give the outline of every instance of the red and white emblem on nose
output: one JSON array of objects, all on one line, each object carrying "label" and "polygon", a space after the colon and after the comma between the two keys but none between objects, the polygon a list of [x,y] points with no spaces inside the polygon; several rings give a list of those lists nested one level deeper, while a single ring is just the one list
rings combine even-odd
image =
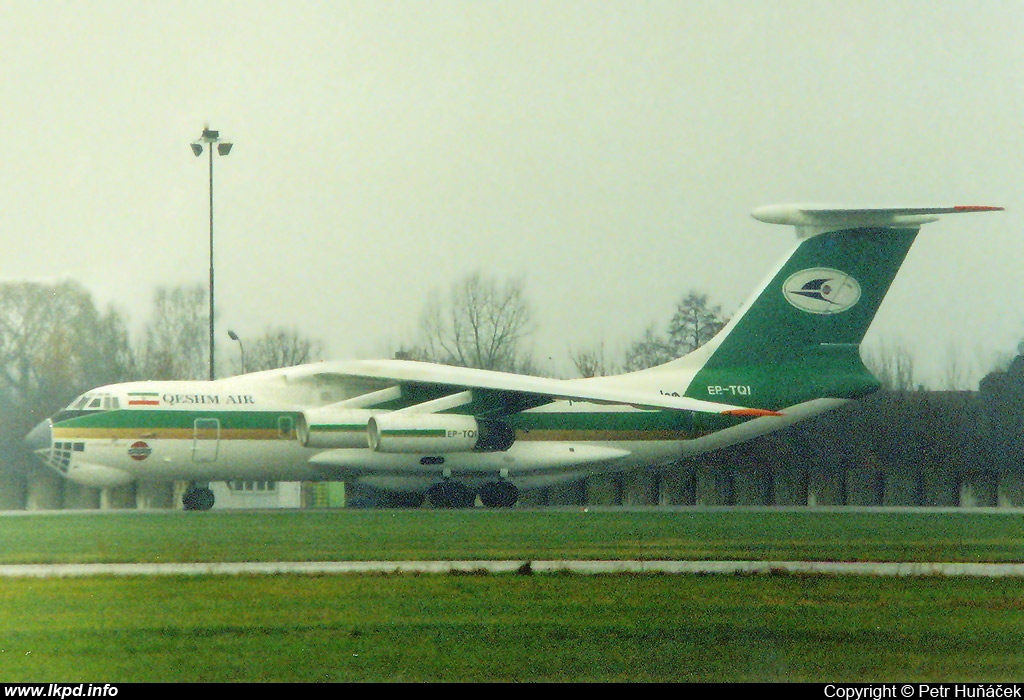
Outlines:
[{"label": "red and white emblem on nose", "polygon": [[144,441],[137,441],[131,445],[128,451],[129,456],[134,460],[139,461],[145,460],[152,453],[152,448]]}]

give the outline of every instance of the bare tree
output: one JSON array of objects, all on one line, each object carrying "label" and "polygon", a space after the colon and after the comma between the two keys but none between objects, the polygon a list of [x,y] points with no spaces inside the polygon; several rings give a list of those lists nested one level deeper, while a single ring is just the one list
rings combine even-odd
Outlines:
[{"label": "bare tree", "polygon": [[961,390],[965,388],[967,370],[962,360],[962,354],[951,342],[946,349],[946,356],[943,381],[945,389],[951,391]]},{"label": "bare tree", "polygon": [[909,391],[918,388],[914,376],[914,359],[910,353],[905,347],[884,342],[876,351],[864,353],[863,358],[865,364],[880,383],[883,388],[894,391]]},{"label": "bare tree", "polygon": [[111,309],[104,316],[98,312],[88,292],[72,281],[49,285],[27,282],[0,285],[0,382],[10,392],[27,400],[44,398],[45,410],[56,407],[86,388],[127,379],[133,364],[125,325],[121,316]]},{"label": "bare tree", "polygon": [[720,305],[709,306],[708,295],[691,291],[679,302],[669,325],[669,341],[676,356],[681,356],[698,348],[715,336],[727,323],[728,319],[722,316]]},{"label": "bare tree", "polygon": [[89,294],[74,282],[47,284],[18,282],[0,284],[0,492],[0,505],[20,508],[25,474],[39,466],[25,446],[23,438],[33,425],[64,406],[79,393],[96,386],[129,379],[132,363],[126,327],[121,316],[111,309],[105,315],[98,312]]},{"label": "bare tree", "polygon": [[992,468],[1009,469],[1019,472],[1024,471],[1024,411],[1020,410],[1024,402],[1024,343],[1017,347],[1019,353],[1005,369],[997,368],[985,375],[979,383],[979,393],[981,400],[984,436],[983,450],[987,453],[987,459]]},{"label": "bare tree", "polygon": [[695,350],[716,335],[729,320],[721,315],[721,306],[709,306],[708,295],[690,291],[677,305],[675,313],[670,321],[667,337],[661,337],[653,327],[648,327],[641,339],[633,343],[627,351],[624,366],[625,371],[633,371],[663,364]]},{"label": "bare tree", "polygon": [[241,372],[252,372],[304,364],[322,359],[322,346],[320,342],[301,337],[297,331],[278,328],[268,330],[254,341],[243,346],[243,354],[236,365]]},{"label": "bare tree", "polygon": [[203,379],[207,374],[209,350],[208,345],[208,329],[209,319],[205,288],[200,285],[190,287],[158,288],[154,295],[154,312],[152,320],[146,327],[139,352],[139,368],[142,376],[152,379]]},{"label": "bare tree", "polygon": [[668,340],[659,336],[653,326],[647,328],[642,338],[634,343],[627,349],[623,367],[625,371],[634,371],[663,364],[677,357],[676,353]]},{"label": "bare tree", "polygon": [[461,366],[506,371],[531,372],[534,363],[523,346],[531,331],[529,307],[525,299],[523,280],[515,279],[502,284],[475,272],[454,285],[446,300],[436,293],[430,297],[420,323],[420,343],[405,352],[407,357]]},{"label": "bare tree", "polygon": [[570,358],[580,376],[585,378],[599,376],[606,376],[615,373],[615,368],[606,358],[603,342],[596,348],[586,348],[570,352]]}]

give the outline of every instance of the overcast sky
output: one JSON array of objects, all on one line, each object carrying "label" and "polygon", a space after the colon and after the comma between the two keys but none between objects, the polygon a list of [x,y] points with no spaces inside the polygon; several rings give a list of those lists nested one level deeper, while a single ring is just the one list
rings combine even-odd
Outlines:
[{"label": "overcast sky", "polygon": [[792,228],[758,223],[748,213],[758,205],[797,201],[855,204],[990,204],[1008,207],[1004,213],[951,217],[925,227],[870,331],[868,344],[903,347],[914,355],[918,375],[939,387],[950,356],[975,380],[1023,339],[1024,7],[1023,2],[616,1],[225,2],[0,1],[0,122],[4,144],[0,174],[1,280],[79,280],[102,306],[112,304],[138,325],[147,319],[155,286],[208,283],[208,162],[188,149],[207,123],[236,145],[228,157],[215,159],[215,229],[219,352],[234,353],[226,329],[252,339],[271,326],[286,326],[324,342],[329,359],[378,357],[413,336],[426,296],[477,270],[502,280],[522,275],[533,310],[535,356],[570,377],[569,351],[602,343],[613,357],[655,323],[661,331],[686,290],[702,290],[731,314],[794,242]]}]

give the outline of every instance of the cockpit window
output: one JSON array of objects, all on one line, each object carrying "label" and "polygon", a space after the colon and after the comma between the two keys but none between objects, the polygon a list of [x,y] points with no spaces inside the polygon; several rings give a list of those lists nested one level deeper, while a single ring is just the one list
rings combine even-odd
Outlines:
[{"label": "cockpit window", "polygon": [[90,401],[90,395],[83,395],[78,398],[68,406],[68,410],[80,410],[84,409],[85,405]]},{"label": "cockpit window", "polygon": [[104,394],[86,394],[77,398],[67,407],[66,411],[98,411],[115,410],[121,408],[117,397]]},{"label": "cockpit window", "polygon": [[103,393],[91,393],[83,395],[74,400],[69,406],[52,417],[54,424],[67,420],[106,411],[120,410],[120,402],[118,397]]}]

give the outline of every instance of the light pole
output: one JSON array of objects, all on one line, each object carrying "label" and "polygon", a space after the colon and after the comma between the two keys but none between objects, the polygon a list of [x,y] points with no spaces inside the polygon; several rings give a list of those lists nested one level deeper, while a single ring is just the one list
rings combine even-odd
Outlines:
[{"label": "light pole", "polygon": [[241,373],[244,374],[246,373],[245,357],[244,352],[244,346],[239,336],[232,330],[228,330],[228,335],[231,340],[237,341],[240,347],[241,363]]},{"label": "light pole", "polygon": [[215,380],[215,353],[214,288],[214,262],[213,167],[213,145],[217,144],[217,153],[222,156],[228,155],[233,145],[229,142],[222,142],[219,138],[219,131],[212,130],[206,125],[198,141],[191,143],[191,150],[197,158],[202,155],[205,143],[209,152],[209,257],[210,261],[209,268],[209,380]]}]

